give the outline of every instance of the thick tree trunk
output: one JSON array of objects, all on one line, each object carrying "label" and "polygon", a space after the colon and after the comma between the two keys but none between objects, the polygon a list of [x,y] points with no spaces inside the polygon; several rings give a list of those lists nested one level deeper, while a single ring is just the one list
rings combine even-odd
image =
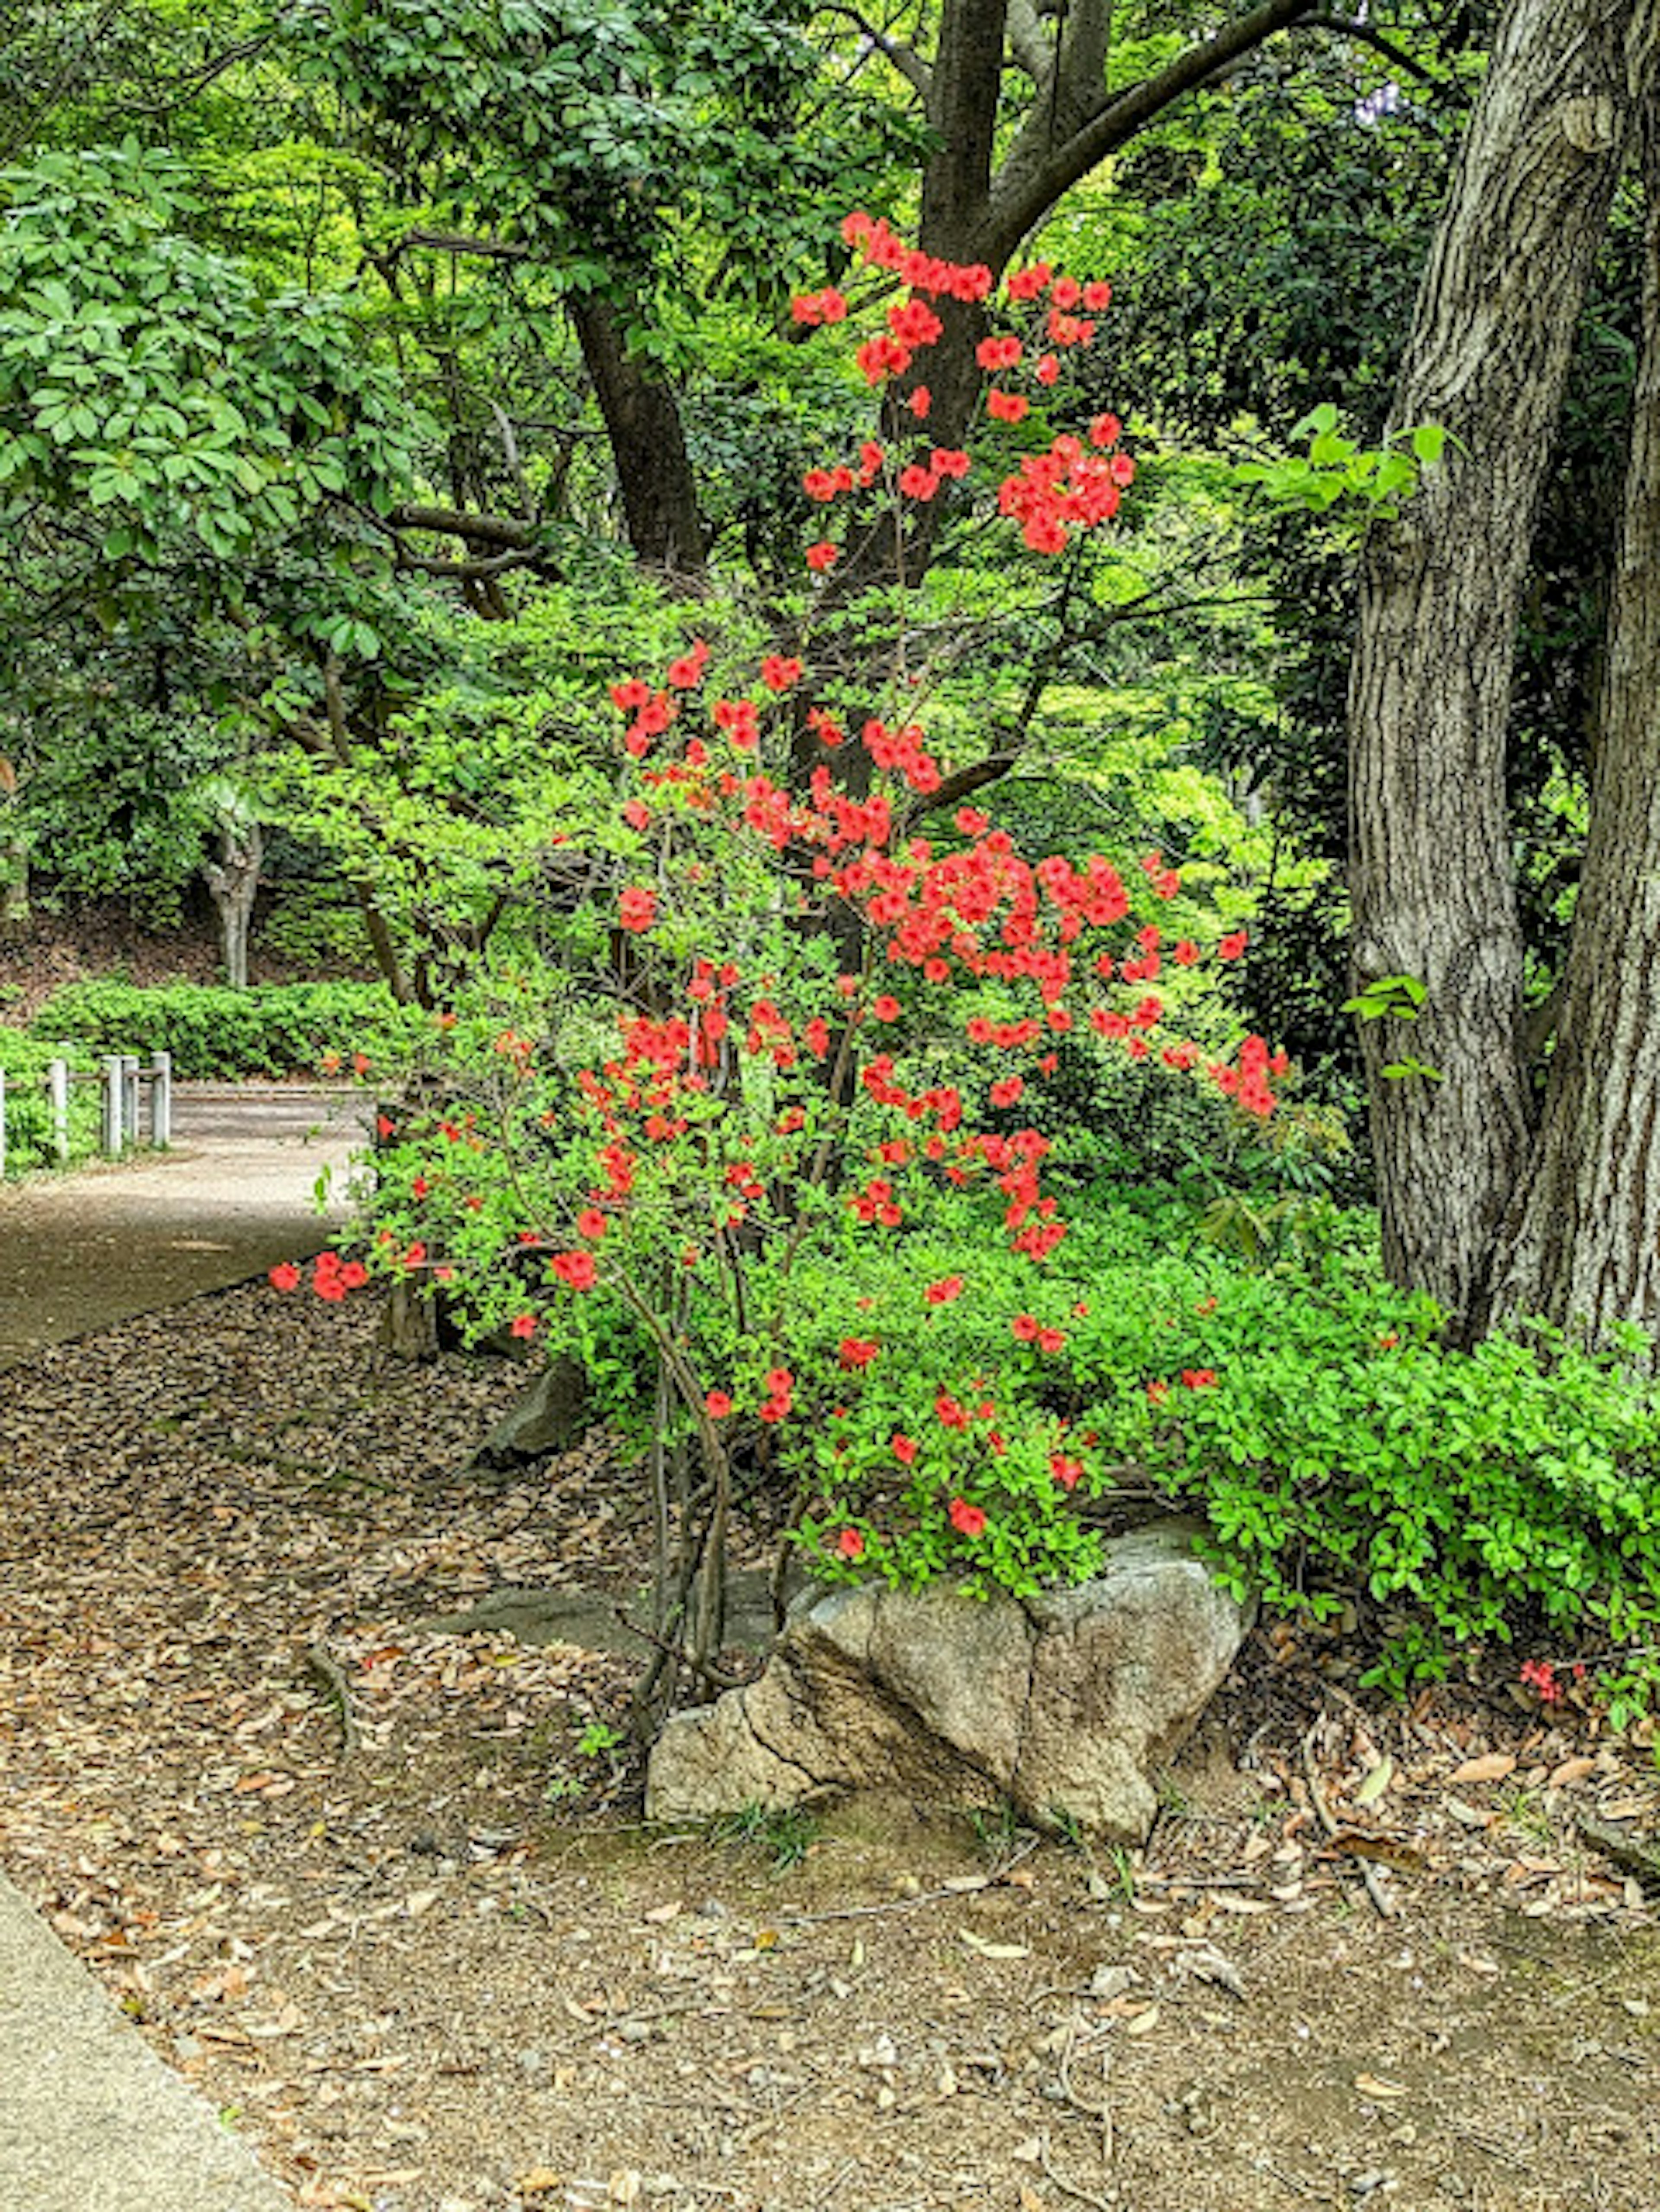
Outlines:
[{"label": "thick tree trunk", "polygon": [[705,572],[706,548],[678,408],[669,388],[648,376],[629,351],[611,310],[604,301],[587,295],[570,301],[572,319],[607,432],[617,471],[630,547],[640,561],[683,578],[697,579]]},{"label": "thick tree trunk", "polygon": [[[1387,1266],[1393,1279],[1432,1291],[1461,1327],[1478,1310],[1493,1237],[1510,1203],[1530,1143],[1529,1099],[1521,1038],[1523,954],[1505,789],[1505,750],[1512,661],[1530,539],[1579,311],[1631,135],[1626,39],[1647,0],[1513,0],[1502,21],[1426,270],[1395,400],[1393,428],[1433,422],[1450,433],[1446,458],[1396,523],[1375,527],[1365,547],[1350,708],[1351,884],[1355,985],[1405,975],[1428,988],[1419,1020],[1362,1022]],[[1410,1059],[1437,1073],[1388,1078],[1382,1070]]]},{"label": "thick tree trunk", "polygon": [[1660,112],[1651,104],[1645,118],[1646,199],[1644,329],[1619,550],[1609,617],[1591,820],[1544,1114],[1532,1162],[1504,1225],[1489,1302],[1492,1319],[1513,1322],[1536,1315],[1573,1334],[1596,1337],[1622,1319],[1653,1328],[1660,1317]]}]

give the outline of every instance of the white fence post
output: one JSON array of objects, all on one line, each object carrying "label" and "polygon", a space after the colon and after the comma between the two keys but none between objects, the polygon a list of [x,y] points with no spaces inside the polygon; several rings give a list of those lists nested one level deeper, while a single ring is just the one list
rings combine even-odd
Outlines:
[{"label": "white fence post", "polygon": [[119,1054],[104,1057],[102,1063],[103,1083],[101,1150],[106,1157],[114,1158],[119,1155],[123,1148],[125,1072],[124,1062]]},{"label": "white fence post", "polygon": [[157,1050],[151,1057],[151,1145],[157,1149],[169,1149],[172,1139],[172,1072],[170,1054]]},{"label": "white fence post", "polygon": [[123,1055],[121,1062],[122,1074],[122,1119],[124,1144],[136,1146],[139,1141],[141,1131],[140,1108],[139,1063],[136,1055]]},{"label": "white fence post", "polygon": [[47,1079],[54,1152],[59,1166],[67,1166],[70,1156],[69,1107],[69,1067],[64,1060],[58,1058],[48,1064]]}]

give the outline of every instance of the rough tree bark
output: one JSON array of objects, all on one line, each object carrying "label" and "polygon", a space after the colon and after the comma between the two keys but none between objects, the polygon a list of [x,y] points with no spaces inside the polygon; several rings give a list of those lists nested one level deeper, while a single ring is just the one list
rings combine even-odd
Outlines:
[{"label": "rough tree bark", "polygon": [[1642,118],[1646,214],[1643,331],[1618,556],[1609,611],[1590,823],[1543,1115],[1529,1166],[1505,1219],[1483,1318],[1512,1322],[1540,1315],[1564,1330],[1596,1334],[1617,1319],[1651,1323],[1660,1313],[1660,112],[1651,97]]},{"label": "rough tree bark", "polygon": [[[1373,529],[1363,556],[1358,636],[1350,697],[1352,961],[1357,988],[1394,975],[1417,978],[1429,994],[1417,1022],[1363,1021],[1387,1267],[1394,1279],[1429,1291],[1465,1328],[1480,1316],[1496,1237],[1531,1146],[1529,1090],[1522,1042],[1523,949],[1503,773],[1511,676],[1531,532],[1560,405],[1576,321],[1633,133],[1633,68],[1653,58],[1650,0],[1512,0],[1501,22],[1428,264],[1396,394],[1392,428],[1436,422],[1451,434],[1446,458],[1398,522]],[[1410,1057],[1438,1073],[1387,1079],[1381,1069]]]},{"label": "rough tree bark", "polygon": [[239,990],[248,988],[250,939],[253,915],[260,883],[264,855],[263,836],[258,823],[242,816],[227,812],[219,823],[219,858],[204,865],[204,873],[219,921],[222,958],[228,987]]},{"label": "rough tree bark", "polygon": [[648,376],[629,351],[612,311],[605,301],[593,295],[572,297],[569,311],[604,421],[616,468],[629,544],[639,561],[684,579],[698,579],[705,573],[706,549],[692,473],[676,399],[670,388]]}]

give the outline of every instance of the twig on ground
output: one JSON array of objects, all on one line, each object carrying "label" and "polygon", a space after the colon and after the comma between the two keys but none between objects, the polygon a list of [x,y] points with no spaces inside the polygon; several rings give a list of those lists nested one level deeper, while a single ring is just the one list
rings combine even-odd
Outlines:
[{"label": "twig on ground", "polygon": [[[1313,1809],[1328,1839],[1334,1838],[1340,1832],[1340,1826],[1326,1803],[1314,1762],[1313,1746],[1315,1729],[1311,1728],[1301,1744],[1302,1763]],[[1364,1858],[1355,1860],[1371,1902],[1381,1917],[1388,1920],[1395,1917],[1395,1906],[1377,1867]]]},{"label": "twig on ground", "polygon": [[1042,2172],[1051,2185],[1064,2195],[1100,2212],[1110,2212],[1107,2200],[1068,2180],[1056,2172],[1049,2160],[1047,2136],[1039,2138],[1038,2161]]},{"label": "twig on ground", "polygon": [[351,1702],[350,1686],[344,1671],[322,1645],[315,1643],[305,1646],[302,1656],[306,1671],[319,1681],[337,1703],[341,1718],[343,1734],[342,1755],[355,1756],[362,1742]]}]

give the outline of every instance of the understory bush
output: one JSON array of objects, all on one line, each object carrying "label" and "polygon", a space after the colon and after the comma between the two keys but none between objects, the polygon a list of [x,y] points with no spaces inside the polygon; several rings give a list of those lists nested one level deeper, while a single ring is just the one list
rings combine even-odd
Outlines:
[{"label": "understory bush", "polygon": [[[11,1177],[58,1164],[46,1078],[51,1060],[66,1056],[58,1046],[20,1031],[0,1028],[0,1072],[4,1074],[5,1175]],[[94,1156],[98,1149],[101,1123],[100,1097],[96,1085],[73,1085],[69,1096],[69,1149],[70,1163]],[[88,1057],[77,1054],[77,1064],[85,1068]]]},{"label": "understory bush", "polygon": [[381,985],[338,981],[263,987],[240,991],[224,987],[181,984],[145,988],[101,979],[66,986],[44,1005],[31,1026],[33,1037],[72,1040],[88,1053],[171,1054],[175,1076],[182,1079],[229,1079],[317,1073],[332,1054],[337,1066],[343,1039],[359,1044],[384,1030],[393,1011],[391,997]]}]

